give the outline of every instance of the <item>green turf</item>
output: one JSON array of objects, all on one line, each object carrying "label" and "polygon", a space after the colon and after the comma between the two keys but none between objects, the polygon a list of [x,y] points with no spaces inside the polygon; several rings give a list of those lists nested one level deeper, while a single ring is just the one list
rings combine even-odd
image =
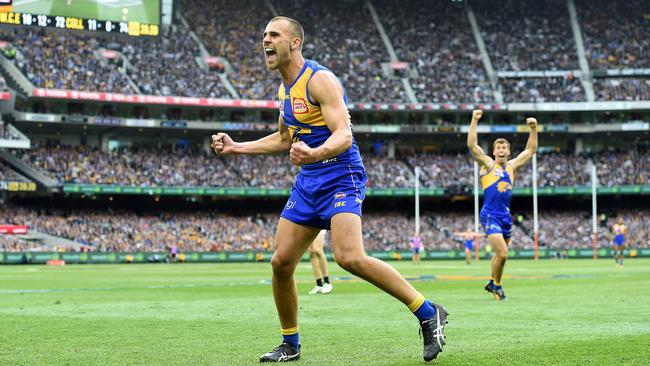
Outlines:
[{"label": "green turf", "polygon": [[[108,20],[115,22],[119,22],[124,20],[131,21],[136,21],[151,24],[158,24],[160,20],[159,0],[121,0],[117,1],[87,0],[71,0],[69,5],[67,0],[40,0],[36,1],[28,0],[14,0],[14,7],[14,12],[61,16],[67,16],[78,17],[87,19]],[[128,9],[128,13],[123,13],[123,9]],[[118,6],[119,2],[124,5]]]},{"label": "green turf", "polygon": [[[260,355],[281,342],[270,285],[261,282],[270,279],[270,264],[182,264],[42,266],[0,266],[0,365],[104,365],[254,365]],[[391,262],[406,276],[433,275],[437,280],[412,282],[432,300],[445,304],[451,315],[447,329],[448,345],[435,363],[441,365],[647,365],[650,357],[650,259],[627,259],[624,268],[615,268],[612,260],[595,260],[539,261],[514,260],[509,262],[504,286],[510,301],[497,303],[482,289],[489,262],[484,260],[469,267],[459,261],[430,261],[414,267],[411,263]],[[354,281],[335,281],[333,294],[310,296],[305,294],[312,286],[310,267],[304,262],[296,273],[299,282],[301,330],[303,348],[301,365],[406,365],[423,364],[417,323],[406,307],[366,283]],[[332,277],[345,276],[344,272],[331,263]],[[25,290],[47,290],[43,292],[29,292]]]}]

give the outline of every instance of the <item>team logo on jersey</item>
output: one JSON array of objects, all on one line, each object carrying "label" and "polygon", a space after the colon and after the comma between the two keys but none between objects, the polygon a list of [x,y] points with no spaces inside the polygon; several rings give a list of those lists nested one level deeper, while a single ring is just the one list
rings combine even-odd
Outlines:
[{"label": "team logo on jersey", "polygon": [[292,103],[292,107],[294,114],[304,114],[309,112],[309,110],[306,102],[305,99],[301,98],[293,98]]},{"label": "team logo on jersey", "polygon": [[497,186],[497,190],[502,193],[512,189],[512,187],[508,182],[502,181],[500,182],[499,182]]},{"label": "team logo on jersey", "polygon": [[338,192],[334,195],[334,199],[341,199],[346,197],[346,194],[342,192]]}]

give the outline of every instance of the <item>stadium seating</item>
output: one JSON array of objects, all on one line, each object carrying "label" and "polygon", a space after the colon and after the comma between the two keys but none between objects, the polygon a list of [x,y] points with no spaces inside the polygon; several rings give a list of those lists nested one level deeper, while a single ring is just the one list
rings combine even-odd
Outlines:
[{"label": "stadium seating", "polygon": [[[135,147],[103,152],[95,148],[80,146],[75,147],[63,146],[50,147],[40,146],[34,149],[13,151],[24,161],[60,183],[111,184],[131,185],[145,187],[168,186],[198,186],[290,188],[298,168],[288,164],[286,156],[280,155],[215,157],[212,153],[194,149],[172,152],[170,148]],[[624,152],[601,152],[593,154],[574,155],[561,153],[540,153],[538,160],[538,187],[574,186],[589,185],[588,159],[593,157],[598,169],[599,183],[604,186],[650,184],[650,155],[643,150],[633,150]],[[447,188],[452,191],[467,192],[472,190],[473,166],[469,153],[463,152],[457,154],[405,153],[391,159],[371,154],[363,154],[365,164],[373,169],[368,169],[368,186],[380,188],[413,187],[415,166],[421,167],[421,184],[425,187]],[[528,165],[517,174],[516,186],[531,186],[531,167]]]},{"label": "stadium seating", "polygon": [[[329,2],[327,8],[308,1],[277,0],[269,2],[258,0],[245,4],[227,1],[182,1],[181,12],[190,25],[189,29],[179,22],[155,40],[105,39],[85,35],[16,29],[0,31],[0,38],[18,50],[14,61],[33,85],[38,87],[76,90],[224,98],[232,97],[216,72],[204,70],[194,60],[202,54],[188,31],[195,31],[209,54],[227,60],[226,76],[241,99],[275,99],[279,80],[266,70],[260,48],[262,32],[266,23],[273,15],[269,3],[276,12],[301,19],[307,34],[303,54],[329,67],[342,79],[352,102],[411,102],[399,77],[407,78],[419,103],[492,103],[496,101],[468,20],[466,9],[451,2],[403,1],[373,0],[373,4],[399,61],[407,63],[407,71],[391,76],[388,50],[365,6],[341,0]],[[499,77],[499,86],[506,102],[573,102],[587,100],[579,77],[571,73],[580,69],[567,6],[564,0],[540,2],[503,1],[492,0],[471,3],[489,56],[496,71],[568,71],[565,77],[515,78]],[[644,14],[650,14],[647,3],[640,0],[618,3],[581,0],[576,3],[587,59],[593,71],[650,68],[650,36]],[[594,89],[597,100],[648,100],[648,76],[605,79],[599,74],[594,79]],[[104,49],[116,51],[124,58],[108,59],[101,56]]]},{"label": "stadium seating", "polygon": [[[170,245],[177,245],[183,251],[272,251],[274,234],[277,221],[277,212],[248,215],[236,215],[205,211],[199,213],[179,212],[154,212],[139,214],[130,211],[56,210],[19,207],[6,207],[0,211],[0,221],[5,223],[27,225],[32,229],[74,240],[84,245],[89,251],[118,251],[125,252],[148,251],[165,251]],[[540,245],[544,248],[559,250],[592,247],[590,212],[568,211],[542,211],[540,213]],[[414,226],[414,218],[409,214],[372,212],[364,215],[364,245],[367,250],[389,251],[394,250],[410,250],[408,239]],[[463,248],[463,241],[453,233],[474,229],[472,212],[429,212],[422,212],[420,225],[422,238],[426,249],[446,250]],[[650,210],[623,210],[617,213],[624,217],[630,233],[628,241],[632,247],[650,248]],[[514,214],[522,218],[520,223],[516,217],[513,229],[512,249],[533,249],[532,230],[532,214]],[[43,250],[37,246],[3,234],[0,238],[0,251]],[[599,246],[609,246],[613,240],[607,225],[599,228]],[[482,247],[488,243],[481,239]]]}]

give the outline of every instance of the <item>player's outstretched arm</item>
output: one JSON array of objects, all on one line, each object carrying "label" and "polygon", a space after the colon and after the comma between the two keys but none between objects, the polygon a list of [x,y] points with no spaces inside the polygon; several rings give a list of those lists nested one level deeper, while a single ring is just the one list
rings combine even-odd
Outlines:
[{"label": "player's outstretched arm", "polygon": [[526,122],[530,129],[530,134],[526,146],[525,150],[520,153],[516,158],[512,159],[509,163],[515,171],[528,163],[536,152],[538,144],[537,127],[537,120],[531,117],[526,119]]},{"label": "player's outstretched arm", "polygon": [[291,139],[288,130],[284,125],[280,116],[278,123],[279,128],[276,132],[254,141],[242,142],[235,142],[227,133],[219,133],[212,136],[212,147],[215,152],[222,155],[231,154],[256,154],[275,153],[288,151],[291,145]]},{"label": "player's outstretched arm", "polygon": [[317,72],[309,82],[309,90],[313,99],[319,103],[325,122],[332,133],[330,137],[320,146],[316,148],[311,148],[302,141],[292,144],[290,152],[290,158],[291,162],[297,165],[308,164],[329,159],[334,157],[344,152],[352,146],[352,133],[350,123],[350,116],[346,105],[343,99],[343,93],[341,85],[334,75],[329,72]]},{"label": "player's outstretched arm", "polygon": [[477,137],[477,128],[478,122],[482,116],[483,112],[482,110],[474,110],[472,113],[472,117],[468,133],[467,142],[468,147],[471,153],[474,158],[479,164],[489,170],[494,164],[494,162],[492,158],[488,156],[478,144]]}]

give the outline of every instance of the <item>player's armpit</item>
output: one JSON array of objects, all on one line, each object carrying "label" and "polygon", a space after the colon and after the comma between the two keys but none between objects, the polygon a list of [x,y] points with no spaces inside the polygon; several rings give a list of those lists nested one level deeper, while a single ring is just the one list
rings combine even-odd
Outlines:
[{"label": "player's armpit", "polygon": [[477,145],[468,147],[475,161],[479,163],[485,170],[490,170],[494,164],[494,160],[484,152],[482,148]]}]

